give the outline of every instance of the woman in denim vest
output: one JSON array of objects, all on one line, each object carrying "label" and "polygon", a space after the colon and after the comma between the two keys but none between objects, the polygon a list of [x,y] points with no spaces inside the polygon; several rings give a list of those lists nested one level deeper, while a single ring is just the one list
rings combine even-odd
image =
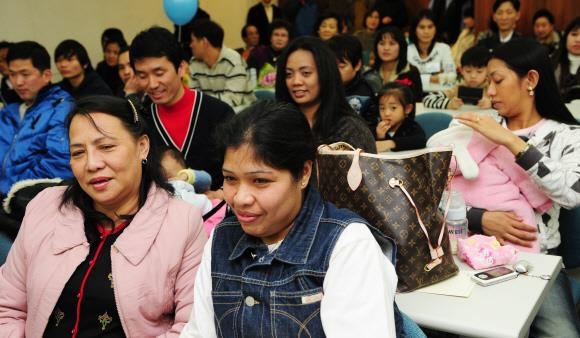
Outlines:
[{"label": "woman in denim vest", "polygon": [[234,215],[225,219],[215,229],[205,248],[201,266],[196,278],[194,294],[195,304],[189,321],[181,337],[357,337],[395,337],[395,330],[393,303],[397,280],[395,270],[389,259],[393,253],[384,254],[369,229],[366,221],[354,213],[323,201],[317,190],[308,186],[316,151],[315,142],[306,119],[293,104],[260,101],[227,122],[217,133],[223,156],[224,196]]}]

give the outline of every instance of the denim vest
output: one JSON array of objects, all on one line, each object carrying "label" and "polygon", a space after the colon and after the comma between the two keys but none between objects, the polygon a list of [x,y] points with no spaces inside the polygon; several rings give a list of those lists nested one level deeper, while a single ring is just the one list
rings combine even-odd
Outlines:
[{"label": "denim vest", "polygon": [[[364,219],[349,210],[336,208],[333,204],[323,201],[316,190],[309,189],[300,212],[292,228],[278,249],[268,254],[268,248],[260,239],[246,235],[235,217],[226,218],[214,231],[211,266],[212,284],[212,293],[216,331],[219,337],[324,337],[320,314],[320,302],[323,296],[323,283],[333,249],[344,228],[349,224],[355,222],[369,225]],[[395,254],[392,242],[387,242],[392,245],[389,249],[388,257],[392,258]]]}]

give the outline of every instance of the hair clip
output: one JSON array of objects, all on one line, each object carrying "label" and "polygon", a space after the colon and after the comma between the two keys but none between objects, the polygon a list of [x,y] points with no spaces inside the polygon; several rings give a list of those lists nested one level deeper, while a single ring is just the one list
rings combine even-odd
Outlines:
[{"label": "hair clip", "polygon": [[132,101],[130,99],[126,100],[128,101],[132,109],[134,118],[134,123],[138,123],[139,121],[138,113],[136,108]]}]

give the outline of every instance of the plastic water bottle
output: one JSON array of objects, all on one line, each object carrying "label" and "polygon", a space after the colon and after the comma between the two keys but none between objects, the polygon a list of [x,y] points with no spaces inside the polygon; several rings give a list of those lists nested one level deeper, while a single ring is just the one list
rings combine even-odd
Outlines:
[{"label": "plastic water bottle", "polygon": [[250,68],[249,71],[249,85],[251,90],[254,90],[257,86],[257,72],[256,68]]},{"label": "plastic water bottle", "polygon": [[[450,241],[452,253],[455,254],[457,251],[457,240],[460,238],[468,238],[468,222],[466,216],[466,204],[460,193],[456,191],[450,191],[450,204],[447,212],[446,223]],[[443,206],[448,202],[444,199],[442,202]]]}]

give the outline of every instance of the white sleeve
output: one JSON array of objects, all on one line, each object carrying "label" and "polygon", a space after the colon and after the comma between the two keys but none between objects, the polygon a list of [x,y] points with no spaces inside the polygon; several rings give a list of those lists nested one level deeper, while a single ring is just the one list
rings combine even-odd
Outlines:
[{"label": "white sleeve", "polygon": [[212,295],[211,264],[211,253],[213,234],[213,230],[205,247],[201,263],[195,279],[194,290],[194,297],[193,308],[187,323],[180,334],[180,338],[210,338],[217,337],[214,322],[214,317]]},{"label": "white sleeve", "polygon": [[[419,63],[418,65],[419,58],[420,60],[418,50],[414,44],[409,44],[407,50],[407,61],[409,64],[419,68]],[[419,72],[421,72],[421,69],[419,69]]]},{"label": "white sleeve", "polygon": [[326,337],[396,337],[393,305],[397,282],[397,277],[394,266],[382,252],[366,225],[359,223],[352,223],[343,232],[337,242],[331,256],[329,268],[325,277],[323,285],[324,296],[321,302],[321,320]]},{"label": "white sleeve", "polygon": [[448,44],[442,43],[437,43],[440,45],[441,61],[443,69],[441,70],[447,73],[451,73],[456,74],[456,67],[451,50],[451,49]]}]

